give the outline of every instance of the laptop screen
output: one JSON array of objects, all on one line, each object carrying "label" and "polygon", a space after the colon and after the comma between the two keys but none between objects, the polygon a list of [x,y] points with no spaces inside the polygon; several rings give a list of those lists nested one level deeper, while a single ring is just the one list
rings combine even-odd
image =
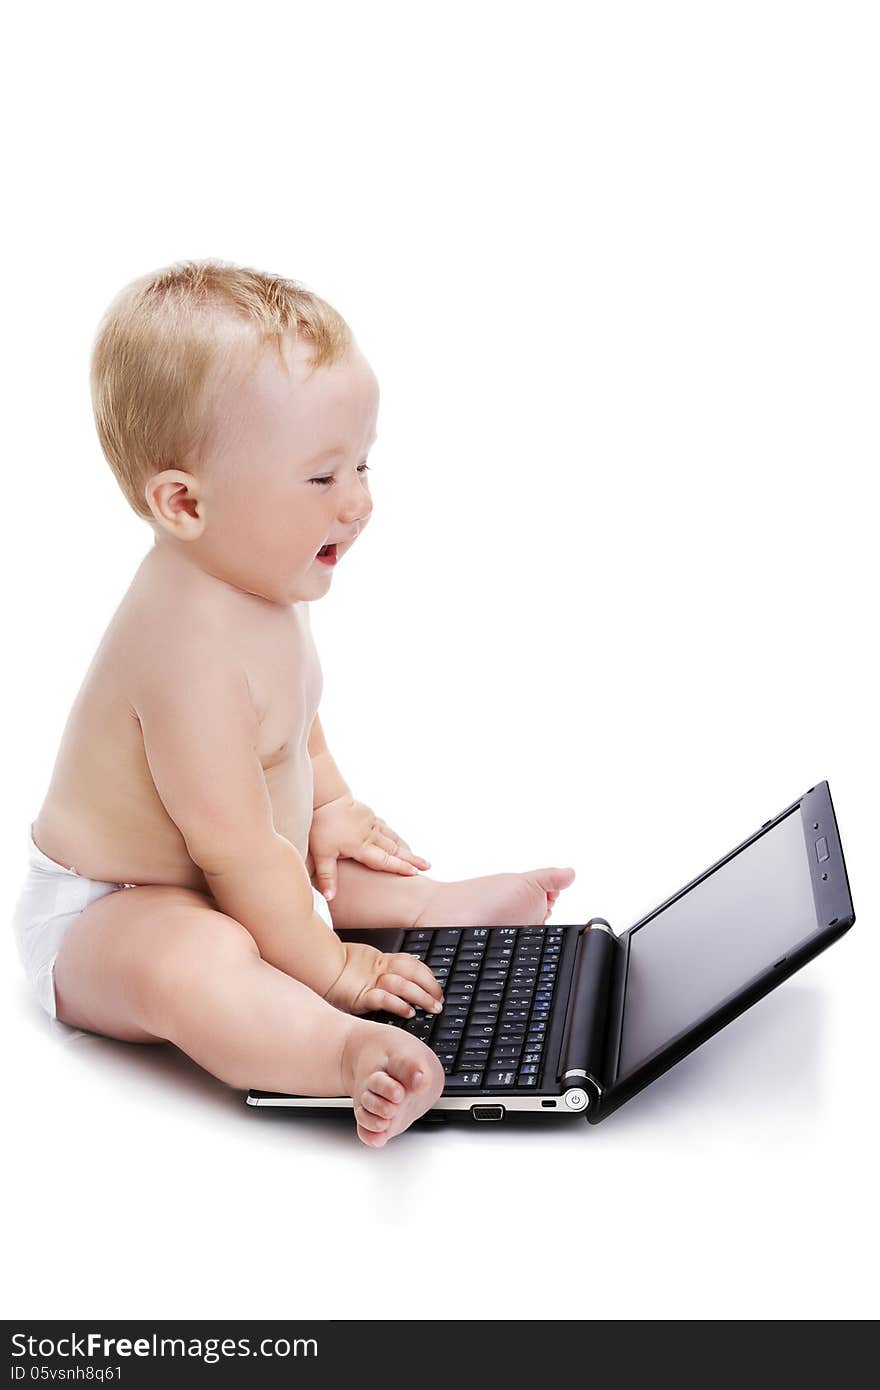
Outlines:
[{"label": "laptop screen", "polygon": [[617,1081],[629,1075],[743,989],[818,929],[801,809],[797,808],[684,894],[630,932],[630,950]]}]

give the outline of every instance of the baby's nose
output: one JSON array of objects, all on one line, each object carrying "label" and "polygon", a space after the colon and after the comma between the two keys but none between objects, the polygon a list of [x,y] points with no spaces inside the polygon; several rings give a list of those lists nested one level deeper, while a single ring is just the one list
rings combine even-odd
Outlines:
[{"label": "baby's nose", "polygon": [[367,495],[360,498],[353,498],[349,504],[340,512],[340,520],[345,524],[357,523],[361,527],[365,525],[372,511],[373,503]]}]

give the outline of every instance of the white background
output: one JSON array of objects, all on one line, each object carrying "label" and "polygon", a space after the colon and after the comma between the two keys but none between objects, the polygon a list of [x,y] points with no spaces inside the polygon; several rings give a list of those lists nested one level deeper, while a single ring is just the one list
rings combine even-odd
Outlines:
[{"label": "white background", "polygon": [[133,276],[182,258],[215,256],[291,275],[333,302],[351,324],[382,385],[372,524],[312,616],[325,671],[324,730],[349,783],[429,858],[439,879],[571,862],[579,875],[554,914],[563,923],[601,913],[622,930],[822,778],[831,781],[859,923],[840,943],[599,1128],[419,1130],[374,1153],[333,1122],[267,1120],[177,1052],[59,1034],[29,996],[10,935],[3,944],[7,1315],[38,1317],[294,1317],[837,1318],[874,1316],[876,1001],[876,515],[878,331],[877,8],[853,3],[369,3],[106,6],[18,10],[8,31],[5,259],[4,570],[6,649],[2,888],[8,916],[24,872],[27,830],[43,799],[64,721],[94,649],[151,536],[127,508],[98,449],[86,380],[91,339],[107,302]]}]

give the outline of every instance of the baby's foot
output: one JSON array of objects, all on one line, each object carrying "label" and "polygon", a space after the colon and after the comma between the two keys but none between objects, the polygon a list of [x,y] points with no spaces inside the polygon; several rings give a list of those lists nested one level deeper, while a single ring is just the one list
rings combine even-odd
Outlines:
[{"label": "baby's foot", "polygon": [[572,883],[575,876],[574,869],[549,867],[520,874],[506,873],[447,883],[434,883],[414,927],[515,926],[542,925],[546,922],[561,891]]},{"label": "baby's foot", "polygon": [[364,1020],[353,1020],[353,1026],[343,1051],[342,1074],[346,1091],[353,1099],[358,1136],[368,1146],[379,1147],[404,1130],[436,1101],[442,1092],[445,1080],[443,1069],[436,1055],[423,1043],[401,1029]]}]

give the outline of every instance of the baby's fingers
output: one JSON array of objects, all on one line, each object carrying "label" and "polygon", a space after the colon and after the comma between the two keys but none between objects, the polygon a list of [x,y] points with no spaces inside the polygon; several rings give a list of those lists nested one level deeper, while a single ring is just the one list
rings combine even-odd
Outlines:
[{"label": "baby's fingers", "polygon": [[395,856],[405,860],[420,869],[430,869],[430,863],[421,856],[413,853],[409,844],[382,820],[377,820],[374,829],[375,842]]},{"label": "baby's fingers", "polygon": [[356,856],[363,863],[373,869],[406,875],[412,875],[418,872],[417,868],[412,864],[390,853],[388,849],[382,848],[377,843],[369,842],[362,845]]},{"label": "baby's fingers", "polygon": [[408,1002],[389,990],[383,988],[375,987],[365,991],[360,997],[358,1012],[368,1013],[373,1012],[382,1012],[394,1014],[406,1018],[412,1018],[415,1009]]},{"label": "baby's fingers", "polygon": [[439,1012],[442,1006],[440,999],[434,993],[430,993],[419,984],[414,981],[393,973],[386,973],[380,977],[381,986],[387,991],[398,998],[429,1013]]},{"label": "baby's fingers", "polygon": [[400,953],[384,957],[382,973],[402,977],[418,986],[429,995],[432,1001],[443,1001],[442,987],[428,966],[410,953]]},{"label": "baby's fingers", "polygon": [[383,849],[389,851],[391,855],[422,871],[430,868],[430,862],[418,855],[413,853],[408,845],[398,840],[393,840],[389,837],[381,837],[375,842]]}]

